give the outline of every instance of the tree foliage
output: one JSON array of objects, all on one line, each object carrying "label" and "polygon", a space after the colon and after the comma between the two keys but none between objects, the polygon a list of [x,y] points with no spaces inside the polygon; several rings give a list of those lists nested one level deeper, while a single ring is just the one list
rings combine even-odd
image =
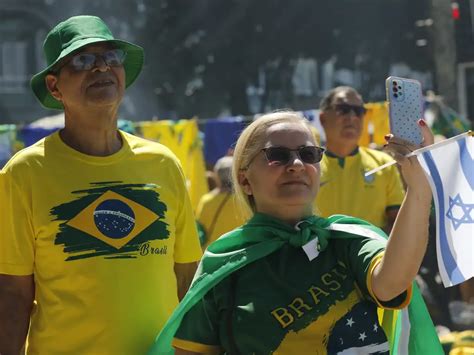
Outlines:
[{"label": "tree foliage", "polygon": [[[368,99],[383,99],[372,95],[372,87],[383,85],[390,64],[402,59],[413,66],[425,70],[430,67],[427,54],[415,46],[415,30],[413,24],[423,10],[423,1],[414,6],[411,1],[387,0],[331,0],[318,1],[298,0],[291,1],[273,0],[198,0],[140,0],[140,12],[135,14],[140,20],[135,28],[137,41],[145,47],[147,60],[140,83],[146,88],[143,103],[156,104],[160,117],[187,117],[197,114],[203,117],[214,117],[228,107],[232,114],[247,114],[249,110],[247,102],[246,89],[249,84],[257,81],[259,70],[265,70],[277,63],[274,73],[277,79],[271,82],[272,76],[267,74],[268,85],[286,86],[285,92],[289,92],[292,60],[301,55],[312,57],[321,63],[334,56],[338,68],[359,69],[363,76],[360,89]],[[129,14],[137,11],[136,6],[132,9],[129,1],[122,0],[114,3],[119,7],[124,3]]]}]

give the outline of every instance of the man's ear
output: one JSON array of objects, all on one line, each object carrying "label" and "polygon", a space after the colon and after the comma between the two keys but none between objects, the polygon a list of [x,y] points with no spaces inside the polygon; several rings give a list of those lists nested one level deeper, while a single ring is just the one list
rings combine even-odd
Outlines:
[{"label": "man's ear", "polygon": [[252,191],[250,183],[247,176],[248,171],[246,170],[240,170],[238,174],[238,180],[239,184],[242,188],[243,192],[247,195],[251,196],[252,195]]},{"label": "man's ear", "polygon": [[45,78],[45,83],[48,90],[51,94],[56,100],[61,101],[62,96],[57,86],[58,81],[58,77],[55,75],[51,74],[47,74]]},{"label": "man's ear", "polygon": [[320,122],[323,127],[324,127],[324,126],[326,123],[327,117],[325,113],[321,111],[320,114]]}]

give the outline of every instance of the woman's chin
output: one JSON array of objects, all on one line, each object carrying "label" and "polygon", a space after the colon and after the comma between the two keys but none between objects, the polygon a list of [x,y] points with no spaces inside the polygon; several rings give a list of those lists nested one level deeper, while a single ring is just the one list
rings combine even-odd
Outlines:
[{"label": "woman's chin", "polygon": [[313,206],[313,199],[308,199],[308,198],[307,194],[306,196],[300,196],[296,197],[288,198],[281,202],[285,209],[300,210],[302,214],[306,214],[307,211],[311,211]]}]

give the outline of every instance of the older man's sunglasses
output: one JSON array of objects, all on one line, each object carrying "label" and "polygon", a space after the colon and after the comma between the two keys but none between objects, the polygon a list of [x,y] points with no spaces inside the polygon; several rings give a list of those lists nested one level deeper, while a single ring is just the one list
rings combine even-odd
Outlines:
[{"label": "older man's sunglasses", "polygon": [[324,148],[319,147],[315,146],[305,146],[295,149],[290,149],[286,147],[270,147],[262,149],[269,164],[287,165],[290,161],[292,157],[292,152],[296,152],[299,159],[303,162],[309,164],[314,164],[320,162],[323,156]]},{"label": "older man's sunglasses", "polygon": [[103,60],[106,65],[112,67],[116,67],[120,66],[124,63],[126,56],[126,52],[121,49],[113,49],[100,53],[79,53],[73,56],[66,64],[70,66],[73,70],[78,71],[84,71],[91,70],[96,64],[99,57]]},{"label": "older man's sunglasses", "polygon": [[366,108],[365,110],[364,106],[345,104],[346,103],[342,103],[340,104],[334,104],[333,108],[337,114],[344,115],[349,114],[352,110],[356,116],[361,117],[366,113]]}]

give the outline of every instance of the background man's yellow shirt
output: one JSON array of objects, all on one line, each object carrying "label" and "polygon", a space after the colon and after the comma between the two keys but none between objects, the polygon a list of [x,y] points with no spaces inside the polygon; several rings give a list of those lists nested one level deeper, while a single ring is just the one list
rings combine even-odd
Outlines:
[{"label": "background man's yellow shirt", "polygon": [[203,227],[206,234],[206,239],[203,248],[204,248],[224,234],[243,224],[245,220],[236,205],[234,195],[229,192],[218,192],[218,190],[214,190],[203,196],[198,206],[196,217]]},{"label": "background man's yellow shirt", "polygon": [[323,218],[335,214],[345,214],[363,219],[381,228],[386,225],[386,209],[400,206],[404,197],[404,190],[397,167],[393,165],[365,178],[364,173],[393,159],[386,153],[360,146],[353,154],[344,158],[337,158],[329,152],[325,154],[320,164],[321,170],[320,188],[316,200],[315,209]]}]

